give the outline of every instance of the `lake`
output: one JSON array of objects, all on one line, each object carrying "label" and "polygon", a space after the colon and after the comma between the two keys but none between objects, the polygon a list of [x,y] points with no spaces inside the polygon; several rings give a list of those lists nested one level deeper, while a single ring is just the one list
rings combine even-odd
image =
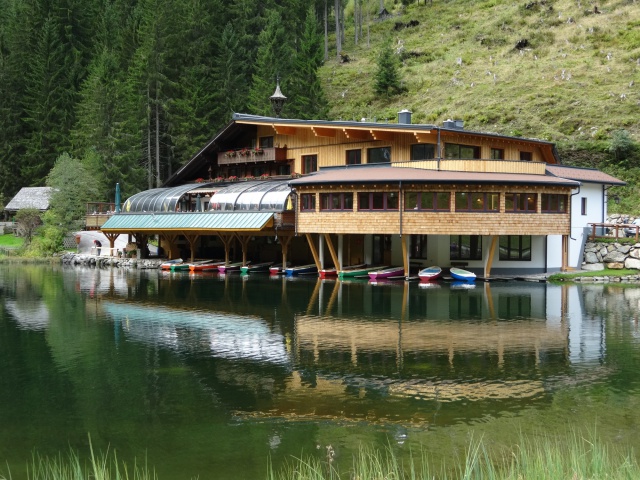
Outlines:
[{"label": "lake", "polygon": [[457,462],[473,437],[496,449],[516,444],[522,435],[564,437],[577,432],[595,432],[605,442],[639,451],[640,397],[640,337],[639,320],[640,288],[620,285],[552,285],[530,282],[500,282],[468,284],[369,283],[363,280],[344,281],[281,277],[175,273],[133,270],[0,265],[0,474],[23,479],[34,450],[43,455],[65,454],[71,448],[86,456],[90,438],[95,450],[116,450],[119,460],[145,462],[154,467],[161,479],[209,479],[265,478],[269,460],[277,468],[294,457],[313,455],[324,459],[329,445],[341,470],[347,470],[360,445],[394,449],[401,457],[425,450],[434,462]]}]

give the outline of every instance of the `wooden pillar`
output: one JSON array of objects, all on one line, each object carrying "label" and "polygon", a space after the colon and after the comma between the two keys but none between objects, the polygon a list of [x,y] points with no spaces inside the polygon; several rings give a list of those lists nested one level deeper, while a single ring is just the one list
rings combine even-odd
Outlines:
[{"label": "wooden pillar", "polygon": [[234,236],[229,234],[230,235],[219,234],[218,235],[222,242],[224,246],[225,250],[225,265],[230,264],[229,255],[231,244],[234,240]]},{"label": "wooden pillar", "polygon": [[562,265],[561,270],[564,272],[568,271],[568,256],[569,236],[567,235],[563,235],[562,238]]},{"label": "wooden pillar", "polygon": [[106,238],[108,239],[109,243],[109,254],[110,256],[114,256],[115,241],[118,237],[120,235],[116,233],[105,233],[103,232]]},{"label": "wooden pillar", "polygon": [[159,236],[164,239],[166,243],[166,247],[164,247],[167,252],[168,259],[170,260],[178,257],[179,253],[177,250],[177,239],[178,235],[173,233],[166,232]]},{"label": "wooden pillar", "polygon": [[499,237],[495,235],[491,237],[491,243],[488,254],[486,262],[484,268],[484,277],[489,279],[493,260],[495,255],[496,245],[497,247]]},{"label": "wooden pillar", "polygon": [[185,233],[182,235],[184,235],[188,242],[190,247],[190,262],[194,262],[195,258],[195,253],[197,245],[197,242],[200,237],[201,236],[196,234],[192,235],[190,235]]},{"label": "wooden pillar", "polygon": [[336,254],[336,252],[329,234],[324,234],[325,241],[329,249],[332,260],[336,271],[340,271],[342,268],[342,266],[338,257]]},{"label": "wooden pillar", "polygon": [[402,235],[401,240],[404,271],[404,277],[408,277],[410,273],[409,255],[408,240],[409,235]]},{"label": "wooden pillar", "polygon": [[251,236],[245,236],[243,237],[239,235],[236,235],[236,237],[240,243],[241,244],[242,252],[242,264],[244,267],[247,263],[247,257],[248,245],[251,239]]},{"label": "wooden pillar", "polygon": [[279,238],[282,250],[282,263],[283,269],[287,269],[287,261],[288,247],[290,242],[293,237],[291,236],[284,236],[280,235]]},{"label": "wooden pillar", "polygon": [[307,232],[306,236],[311,252],[318,270],[321,270],[321,268],[317,250],[311,234]]}]

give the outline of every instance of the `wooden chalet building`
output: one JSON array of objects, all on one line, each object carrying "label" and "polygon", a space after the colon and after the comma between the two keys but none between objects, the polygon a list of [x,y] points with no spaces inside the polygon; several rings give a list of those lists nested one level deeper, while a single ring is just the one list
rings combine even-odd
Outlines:
[{"label": "wooden chalet building", "polygon": [[[102,226],[106,235],[132,234],[139,240],[157,234],[171,256],[184,255],[187,246],[191,257],[208,257],[224,250],[225,257],[246,260],[259,261],[285,259],[295,263],[313,261],[321,268],[362,263],[410,267],[459,265],[487,277],[493,274],[531,274],[557,271],[580,266],[588,223],[604,222],[607,214],[608,188],[625,183],[597,170],[562,166],[553,142],[468,131],[460,121],[447,121],[443,126],[411,124],[411,112],[401,111],[397,123],[343,121],[297,120],[234,114],[232,121],[166,182],[165,188],[142,192],[126,200],[122,212],[113,216]],[[263,213],[257,221],[250,217]]]}]

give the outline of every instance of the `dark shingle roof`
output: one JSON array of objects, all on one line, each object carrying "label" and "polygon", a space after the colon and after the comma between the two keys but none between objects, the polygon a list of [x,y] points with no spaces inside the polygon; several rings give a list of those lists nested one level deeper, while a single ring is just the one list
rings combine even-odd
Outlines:
[{"label": "dark shingle roof", "polygon": [[627,183],[614,177],[596,169],[572,167],[567,166],[547,165],[546,170],[549,173],[555,176],[587,183],[596,183],[610,185],[623,186]]},{"label": "dark shingle roof", "polygon": [[548,175],[493,173],[448,171],[442,171],[412,168],[401,168],[386,166],[383,167],[347,168],[328,168],[289,182],[291,186],[302,185],[335,184],[372,183],[381,184],[403,182],[428,183],[477,184],[506,184],[566,186],[575,187],[579,186],[579,181]]},{"label": "dark shingle roof", "polygon": [[31,208],[43,211],[48,209],[51,195],[54,189],[50,187],[24,187],[17,193],[5,207],[5,211],[12,211],[14,212],[23,209]]}]

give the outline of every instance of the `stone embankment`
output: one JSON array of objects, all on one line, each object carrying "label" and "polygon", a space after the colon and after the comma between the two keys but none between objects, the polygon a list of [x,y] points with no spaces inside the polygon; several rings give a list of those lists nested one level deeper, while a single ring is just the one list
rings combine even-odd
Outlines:
[{"label": "stone embankment", "polygon": [[157,269],[164,260],[162,259],[148,259],[124,258],[91,255],[85,254],[67,253],[61,256],[61,260],[63,264],[77,266],[95,266],[103,268],[110,267],[132,268],[145,269]]}]

